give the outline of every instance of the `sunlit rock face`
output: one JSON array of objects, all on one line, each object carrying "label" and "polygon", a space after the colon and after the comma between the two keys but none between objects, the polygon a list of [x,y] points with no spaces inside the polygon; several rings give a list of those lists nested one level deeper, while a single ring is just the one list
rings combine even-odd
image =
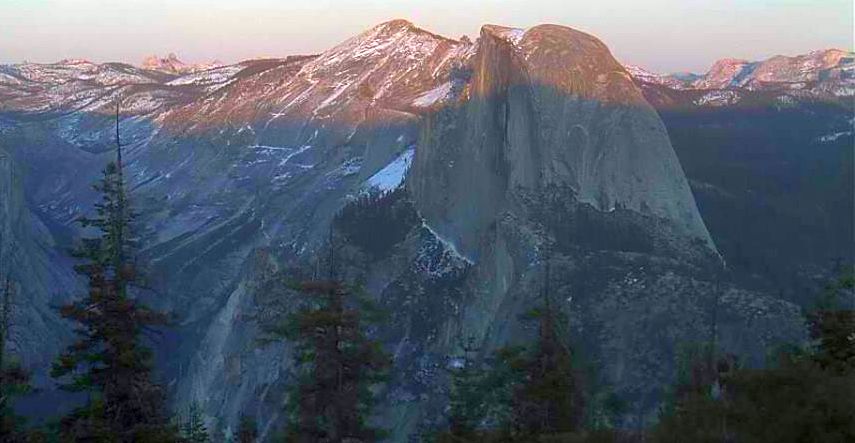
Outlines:
[{"label": "sunlit rock face", "polygon": [[576,200],[606,213],[618,207],[666,220],[688,238],[696,238],[713,248],[661,121],[621,66],[611,56],[606,46],[591,36],[563,27],[547,25],[523,31],[487,25],[482,31],[478,49],[471,62],[472,78],[467,97],[448,111],[429,116],[422,128],[422,135],[410,185],[421,212],[442,231],[455,232],[469,254],[476,254],[479,234],[505,210],[520,203],[518,195],[552,187],[566,188]]},{"label": "sunlit rock face", "polygon": [[[553,268],[550,292],[568,314],[568,338],[618,393],[638,407],[632,414],[653,416],[663,387],[671,378],[677,345],[709,339],[710,323],[715,317],[722,347],[758,361],[769,345],[802,338],[796,307],[765,294],[711,283],[722,262],[701,218],[660,119],[626,71],[597,38],[565,27],[546,25],[524,30],[485,25],[477,41],[447,39],[398,20],[381,24],[321,54],[251,61],[187,73],[81,61],[0,67],[0,145],[19,167],[10,205],[0,207],[5,225],[14,232],[21,259],[48,270],[20,277],[37,282],[25,295],[33,313],[44,313],[76,293],[66,248],[80,232],[74,221],[91,210],[95,198],[89,186],[113,155],[115,102],[120,99],[120,129],[132,199],[145,230],[142,251],[152,289],[146,300],[176,315],[173,330],[151,342],[159,357],[159,370],[177,408],[194,401],[203,407],[211,429],[233,430],[241,413],[256,414],[266,437],[282,426],[284,389],[292,380],[288,345],[259,346],[260,319],[274,316],[284,300],[271,300],[261,282],[277,269],[312,274],[337,213],[336,231],[342,235],[341,274],[364,285],[391,314],[375,332],[395,359],[395,377],[383,391],[377,418],[399,442],[441,421],[446,400],[445,365],[471,337],[488,353],[503,344],[524,342],[533,333],[518,317],[541,303],[545,263]],[[19,331],[22,352],[38,341],[60,347],[63,329],[46,326]],[[375,199],[359,211],[343,211],[368,197]],[[16,176],[0,167],[0,179]]]}]

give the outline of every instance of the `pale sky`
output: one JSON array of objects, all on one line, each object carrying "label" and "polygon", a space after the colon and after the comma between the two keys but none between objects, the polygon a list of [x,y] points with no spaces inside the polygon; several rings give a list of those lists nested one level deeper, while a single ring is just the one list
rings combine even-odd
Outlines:
[{"label": "pale sky", "polygon": [[137,63],[146,55],[176,53],[183,61],[198,62],[218,59],[227,63],[260,56],[281,56],[319,52],[378,23],[401,17],[433,32],[455,38],[465,34],[476,38],[481,24],[490,23],[526,28],[541,23],[563,24],[595,35],[604,41],[619,60],[662,72],[685,71],[704,72],[718,57],[761,59],[778,54],[793,55],[830,47],[853,50],[853,0],[335,0],[0,0],[0,63],[51,62],[69,58]]}]

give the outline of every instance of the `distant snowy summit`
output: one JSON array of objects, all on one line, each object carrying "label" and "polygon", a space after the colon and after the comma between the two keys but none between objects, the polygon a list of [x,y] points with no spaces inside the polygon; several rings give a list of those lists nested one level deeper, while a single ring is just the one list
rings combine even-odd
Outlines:
[{"label": "distant snowy summit", "polygon": [[208,63],[196,64],[187,64],[180,60],[176,54],[171,53],[164,58],[156,55],[152,55],[145,57],[139,66],[144,69],[153,71],[157,71],[172,74],[187,74],[212,69],[223,65],[223,63],[218,61],[213,61]]},{"label": "distant snowy summit", "polygon": [[664,74],[654,73],[636,66],[626,65],[627,72],[643,87],[657,86],[680,91],[704,91],[703,95],[692,100],[698,106],[725,106],[740,103],[741,96],[759,93],[778,93],[775,99],[782,103],[787,103],[798,97],[817,98],[855,97],[855,53],[837,49],[827,49],[794,56],[778,55],[762,61],[750,61],[741,59],[727,58],[716,61],[706,74]]}]

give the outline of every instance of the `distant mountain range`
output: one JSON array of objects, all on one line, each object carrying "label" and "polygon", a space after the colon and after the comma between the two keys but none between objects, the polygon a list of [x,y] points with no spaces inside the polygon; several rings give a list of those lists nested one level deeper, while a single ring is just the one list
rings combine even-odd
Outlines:
[{"label": "distant mountain range", "polygon": [[[217,61],[204,64],[185,64],[174,53],[165,57],[149,56],[138,66],[121,63],[96,64],[83,60],[65,60],[51,64],[24,64],[0,65],[0,110],[34,113],[102,110],[119,95],[125,97],[125,113],[145,114],[176,105],[190,103],[199,97],[239,80],[248,87],[247,76],[259,77],[272,68],[283,70],[286,65],[300,69],[300,75],[307,75],[318,55],[289,57],[282,59],[256,59],[227,66]],[[855,96],[855,54],[837,49],[828,49],[795,56],[777,56],[761,61],[730,59],[718,60],[706,74],[666,74],[654,73],[637,66],[625,65],[626,72],[644,88],[659,86],[674,90],[689,91],[693,104],[700,106],[723,106],[738,104],[745,95],[778,93],[777,99],[785,102],[797,99],[844,99]],[[411,51],[412,59],[422,63],[425,56],[442,57],[441,62],[431,74],[436,76],[456,65],[465,64],[474,46],[466,39],[456,41],[418,30],[400,51]],[[431,91],[436,86],[448,89],[448,85],[433,85],[429,79],[420,79],[420,83],[408,83],[409,92],[398,98],[409,100],[397,107],[429,107],[447,98],[444,90]],[[266,96],[280,94],[283,90],[271,91],[269,87],[245,95],[246,100],[258,102]],[[525,30],[510,29],[510,38],[521,38]],[[401,75],[406,76],[411,67],[406,64],[398,67]],[[330,92],[331,102],[347,98],[337,96],[335,89]],[[442,49],[437,53],[427,54],[437,45]],[[322,88],[316,88],[312,94],[322,94]],[[385,66],[384,70],[391,76],[390,67]],[[338,48],[345,55],[349,48]],[[418,29],[411,25],[405,25],[411,30]]]},{"label": "distant mountain range", "polygon": [[714,338],[723,350],[741,355],[748,365],[760,365],[769,347],[805,339],[800,308],[839,262],[852,261],[852,53],[832,50],[759,62],[720,61],[705,75],[659,75],[619,63],[599,39],[563,26],[543,25],[524,30],[486,24],[475,41],[442,37],[400,19],[376,26],[320,54],[197,66],[184,65],[175,55],[148,58],[141,66],[68,60],[53,64],[0,65],[0,242],[25,301],[15,313],[14,350],[37,372],[41,398],[28,411],[44,417],[63,405],[45,373],[69,329],[51,308],[83,291],[66,251],[81,231],[75,221],[96,202],[90,185],[114,155],[117,102],[129,189],[144,231],[142,256],[150,273],[151,301],[175,314],[175,328],[155,346],[175,404],[199,403],[211,428],[234,429],[241,414],[252,410],[267,436],[282,422],[281,395],[291,375],[288,346],[258,347],[259,319],[273,312],[260,283],[278,269],[306,273],[319,266],[331,228],[341,237],[340,274],[361,283],[391,315],[377,334],[395,357],[395,375],[383,393],[378,419],[399,442],[441,421],[447,398],[446,366],[463,341],[473,339],[485,350],[525,340],[533,331],[518,319],[539,303],[545,281],[568,315],[569,339],[630,408],[623,425],[655,416],[666,385],[674,378],[677,347]]},{"label": "distant mountain range", "polygon": [[171,53],[167,57],[163,58],[156,55],[152,55],[145,58],[139,66],[143,69],[181,75],[216,68],[225,64],[216,60],[209,63],[199,64],[187,64],[178,59],[177,54]]},{"label": "distant mountain range", "polygon": [[677,89],[699,89],[703,90],[737,88],[752,90],[809,90],[821,86],[816,92],[828,92],[834,95],[843,96],[855,94],[855,54],[837,49],[828,49],[795,56],[776,56],[766,60],[753,62],[737,59],[723,59],[716,61],[706,74],[661,74],[653,73],[636,66],[627,66],[627,70],[639,81],[664,85]]}]

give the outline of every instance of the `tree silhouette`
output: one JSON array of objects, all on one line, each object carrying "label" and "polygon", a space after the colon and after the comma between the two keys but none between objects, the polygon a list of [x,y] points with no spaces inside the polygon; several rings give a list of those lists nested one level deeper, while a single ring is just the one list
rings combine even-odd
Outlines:
[{"label": "tree silhouette", "polygon": [[143,332],[154,326],[166,324],[166,316],[148,308],[128,292],[140,280],[134,258],[137,243],[132,230],[136,216],[131,209],[124,185],[121,143],[119,137],[119,108],[116,104],[116,133],[117,139],[116,160],[105,167],[101,180],[93,187],[101,196],[94,217],[80,219],[81,226],[95,231],[97,235],[83,239],[73,254],[80,262],[74,269],[88,280],[88,293],[84,297],[60,308],[61,316],[77,323],[77,339],[55,361],[52,373],[66,390],[90,393],[88,403],[65,417],[62,422],[62,435],[77,441],[168,441],[172,436],[163,411],[163,392],[151,378],[151,352],[140,342]]},{"label": "tree silhouette", "polygon": [[367,424],[373,402],[372,387],[383,381],[390,362],[379,343],[366,336],[366,327],[373,319],[374,307],[358,286],[349,285],[336,278],[335,245],[331,228],[329,244],[329,278],[304,281],[288,285],[298,293],[300,306],[275,333],[295,344],[294,359],[296,364],[298,381],[289,399],[292,410],[286,440],[292,442],[307,443],[370,442],[377,441],[383,433]]}]

